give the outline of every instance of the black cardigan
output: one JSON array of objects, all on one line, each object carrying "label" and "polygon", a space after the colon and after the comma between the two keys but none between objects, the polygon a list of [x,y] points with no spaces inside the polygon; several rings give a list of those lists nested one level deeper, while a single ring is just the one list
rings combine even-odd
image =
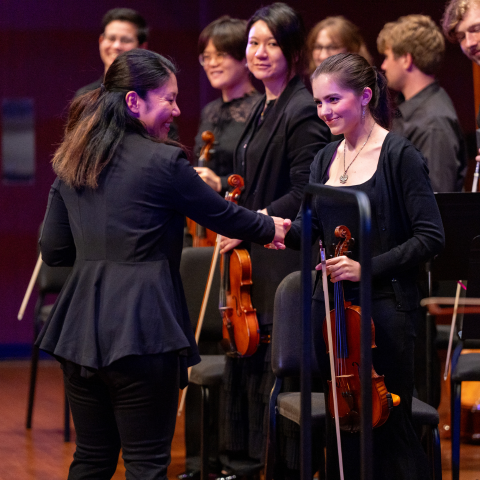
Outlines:
[{"label": "black cardigan", "polygon": [[[383,142],[377,169],[377,179],[375,187],[376,203],[376,219],[381,233],[380,242],[382,253],[372,259],[372,277],[390,279],[396,295],[398,310],[410,310],[418,307],[419,299],[418,290],[413,280],[421,263],[439,254],[444,245],[444,232],[441,218],[431,186],[427,167],[421,153],[407,140],[393,133],[389,133]],[[311,166],[310,183],[321,183],[340,141],[328,145],[317,154]],[[286,246],[299,250],[301,234],[301,214],[300,212],[286,238]],[[322,227],[319,218],[320,200],[315,198],[312,207],[312,216],[313,238],[323,237]]]}]

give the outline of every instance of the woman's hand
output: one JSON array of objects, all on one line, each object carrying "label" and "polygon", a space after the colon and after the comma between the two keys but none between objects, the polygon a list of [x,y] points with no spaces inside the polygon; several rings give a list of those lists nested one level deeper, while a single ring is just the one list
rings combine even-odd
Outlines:
[{"label": "woman's hand", "polygon": [[[330,275],[331,282],[335,283],[342,280],[346,280],[354,282],[359,282],[361,277],[361,267],[359,263],[345,256],[341,256],[326,260],[327,270],[327,275]],[[314,268],[321,271],[322,267],[321,263]]]},{"label": "woman's hand", "polygon": [[206,183],[213,189],[218,192],[220,192],[222,187],[221,181],[220,177],[215,174],[212,170],[207,167],[194,167],[197,172],[202,180]]},{"label": "woman's hand", "polygon": [[231,238],[221,236],[220,239],[220,253],[223,254],[235,248],[240,244],[242,243],[242,240],[236,239],[229,239]]},{"label": "woman's hand", "polygon": [[282,250],[286,248],[284,244],[285,237],[290,229],[292,223],[290,219],[285,219],[278,217],[274,217],[270,217],[274,220],[275,226],[275,236],[273,240],[270,244],[264,246],[267,248],[278,250],[278,249]]}]

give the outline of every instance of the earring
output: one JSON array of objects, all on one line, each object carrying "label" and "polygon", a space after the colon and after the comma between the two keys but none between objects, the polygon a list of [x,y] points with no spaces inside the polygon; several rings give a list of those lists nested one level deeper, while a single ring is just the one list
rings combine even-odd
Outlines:
[{"label": "earring", "polygon": [[366,122],[365,121],[366,109],[365,104],[362,109],[361,120],[362,123]]}]

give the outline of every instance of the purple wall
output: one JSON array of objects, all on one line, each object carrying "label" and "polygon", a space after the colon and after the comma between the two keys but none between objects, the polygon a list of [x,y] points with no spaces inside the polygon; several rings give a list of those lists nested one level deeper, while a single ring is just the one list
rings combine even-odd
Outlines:
[{"label": "purple wall", "polygon": [[[0,8],[0,98],[34,97],[36,121],[36,182],[27,186],[0,185],[0,348],[8,344],[26,344],[32,341],[31,323],[34,295],[22,323],[16,320],[16,315],[36,260],[36,242],[37,230],[44,213],[49,187],[54,178],[49,161],[62,135],[62,127],[68,102],[78,88],[93,81],[102,74],[102,66],[98,53],[99,23],[104,12],[119,5],[117,1],[84,0],[80,2],[57,0],[42,1],[34,0],[1,0]],[[165,1],[137,0],[123,2],[121,6],[134,8],[145,16],[151,27],[150,48],[174,59],[180,68],[179,81],[179,104],[182,114],[178,121],[182,143],[192,146],[201,107],[217,95],[208,84],[197,60],[196,44],[201,27],[224,13],[247,19],[263,2],[249,0],[226,2],[218,0],[193,0]],[[345,0],[341,2],[313,2],[309,0],[298,0],[290,3],[302,14],[308,29],[325,16],[343,14],[361,28],[377,66],[381,65],[381,56],[377,55],[375,40],[384,23],[410,13],[429,14],[438,22],[442,14],[444,3],[437,0],[363,0]],[[475,128],[475,117],[471,65],[461,53],[458,46],[448,44],[445,64],[439,76],[442,84],[452,98],[465,131],[471,139]]]}]

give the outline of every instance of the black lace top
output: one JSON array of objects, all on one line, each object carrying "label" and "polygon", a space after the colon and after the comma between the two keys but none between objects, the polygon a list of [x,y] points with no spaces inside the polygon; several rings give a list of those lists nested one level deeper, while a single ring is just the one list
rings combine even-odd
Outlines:
[{"label": "black lace top", "polygon": [[221,177],[223,192],[228,188],[227,182],[228,176],[233,173],[233,158],[234,150],[241,136],[248,118],[254,106],[262,96],[258,92],[254,91],[249,94],[229,102],[225,102],[220,98],[206,105],[202,112],[200,124],[198,132],[195,138],[195,144],[194,151],[198,159],[203,143],[201,136],[206,129],[212,131],[215,136],[215,142],[210,161],[206,166],[208,167]]}]

